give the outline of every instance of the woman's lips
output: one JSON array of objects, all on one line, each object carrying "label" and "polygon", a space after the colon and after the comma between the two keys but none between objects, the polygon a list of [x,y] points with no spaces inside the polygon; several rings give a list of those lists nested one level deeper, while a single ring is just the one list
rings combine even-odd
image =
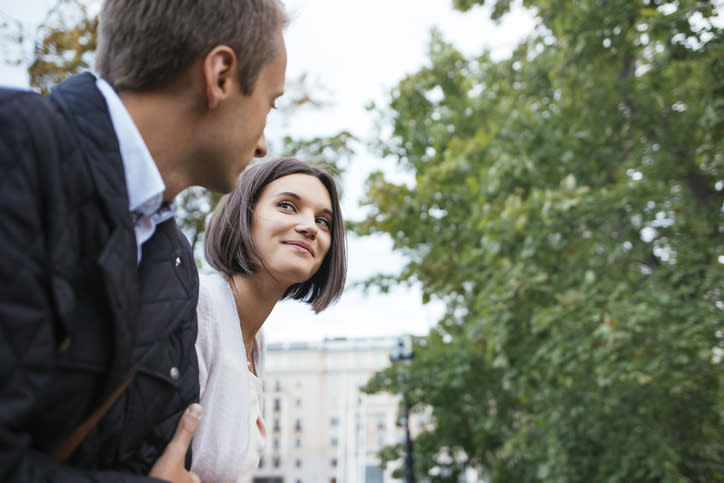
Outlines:
[{"label": "woman's lips", "polygon": [[292,240],[294,241],[287,241],[283,243],[297,247],[306,251],[312,256],[314,256],[314,252],[311,246],[305,242],[296,240]]}]

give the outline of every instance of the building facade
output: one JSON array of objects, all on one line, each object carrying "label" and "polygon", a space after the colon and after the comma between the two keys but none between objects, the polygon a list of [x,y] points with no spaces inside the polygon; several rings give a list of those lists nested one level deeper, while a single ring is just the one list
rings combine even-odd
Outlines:
[{"label": "building facade", "polygon": [[[390,468],[382,472],[376,454],[384,446],[401,442],[404,436],[402,428],[397,425],[398,397],[386,393],[370,395],[362,394],[359,390],[375,372],[390,364],[390,355],[399,340],[394,337],[348,339],[344,338],[330,339],[314,343],[288,343],[267,345],[266,352],[264,382],[264,418],[267,430],[267,442],[260,466],[254,478],[254,483],[385,483],[393,481]],[[411,428],[415,433],[424,422],[423,415],[411,417]]]}]

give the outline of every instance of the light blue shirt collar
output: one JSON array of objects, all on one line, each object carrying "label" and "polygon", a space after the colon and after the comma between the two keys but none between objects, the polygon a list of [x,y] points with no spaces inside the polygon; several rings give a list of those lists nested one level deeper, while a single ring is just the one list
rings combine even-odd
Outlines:
[{"label": "light blue shirt collar", "polygon": [[150,214],[156,211],[161,205],[165,186],[157,167],[141,135],[124,105],[115,91],[104,79],[98,78],[96,83],[97,87],[106,100],[111,119],[118,141],[124,168],[126,183],[129,199],[129,211],[133,212],[138,210],[146,214]]}]

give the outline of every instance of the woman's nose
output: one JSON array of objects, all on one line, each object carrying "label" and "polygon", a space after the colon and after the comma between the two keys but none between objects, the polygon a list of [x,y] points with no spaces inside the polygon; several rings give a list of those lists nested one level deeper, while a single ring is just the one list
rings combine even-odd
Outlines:
[{"label": "woman's nose", "polygon": [[304,216],[298,225],[296,229],[298,232],[303,234],[313,240],[317,237],[318,229],[314,216]]}]

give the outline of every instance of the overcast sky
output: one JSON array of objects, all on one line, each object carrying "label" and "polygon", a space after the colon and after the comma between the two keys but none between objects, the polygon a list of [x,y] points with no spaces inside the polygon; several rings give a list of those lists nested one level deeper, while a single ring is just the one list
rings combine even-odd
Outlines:
[{"label": "overcast sky", "polygon": [[[464,14],[451,11],[451,0],[285,0],[292,21],[285,32],[288,54],[287,78],[294,79],[306,72],[313,85],[320,84],[326,88],[324,97],[332,101],[332,105],[320,110],[305,109],[281,120],[282,113],[273,113],[266,135],[272,139],[286,133],[300,137],[329,135],[347,129],[365,141],[375,139],[374,115],[364,108],[371,100],[383,106],[391,88],[408,73],[412,73],[428,62],[426,56],[430,29],[435,26],[465,54],[474,55],[487,48],[498,58],[508,55],[517,42],[532,29],[532,19],[522,11],[514,12],[496,27],[481,8]],[[425,334],[436,321],[443,308],[438,302],[422,306],[419,291],[414,289],[399,289],[384,295],[374,292],[365,297],[359,290],[347,289],[338,304],[316,316],[306,306],[295,302],[280,302],[264,326],[268,342],[287,341],[316,341],[325,337],[395,335],[403,333]],[[404,261],[392,251],[390,242],[383,237],[358,239],[349,237],[349,284],[378,272],[397,272]],[[379,167],[403,180],[406,174],[396,172],[393,161],[377,159],[362,149],[348,167],[343,183],[343,209],[345,217],[357,219],[362,214],[358,204],[366,174]],[[41,22],[56,0],[0,0],[0,22],[16,18],[29,27]],[[0,85],[27,86],[27,76],[23,70],[2,65],[0,69]],[[0,61],[16,52],[3,38]]]}]

